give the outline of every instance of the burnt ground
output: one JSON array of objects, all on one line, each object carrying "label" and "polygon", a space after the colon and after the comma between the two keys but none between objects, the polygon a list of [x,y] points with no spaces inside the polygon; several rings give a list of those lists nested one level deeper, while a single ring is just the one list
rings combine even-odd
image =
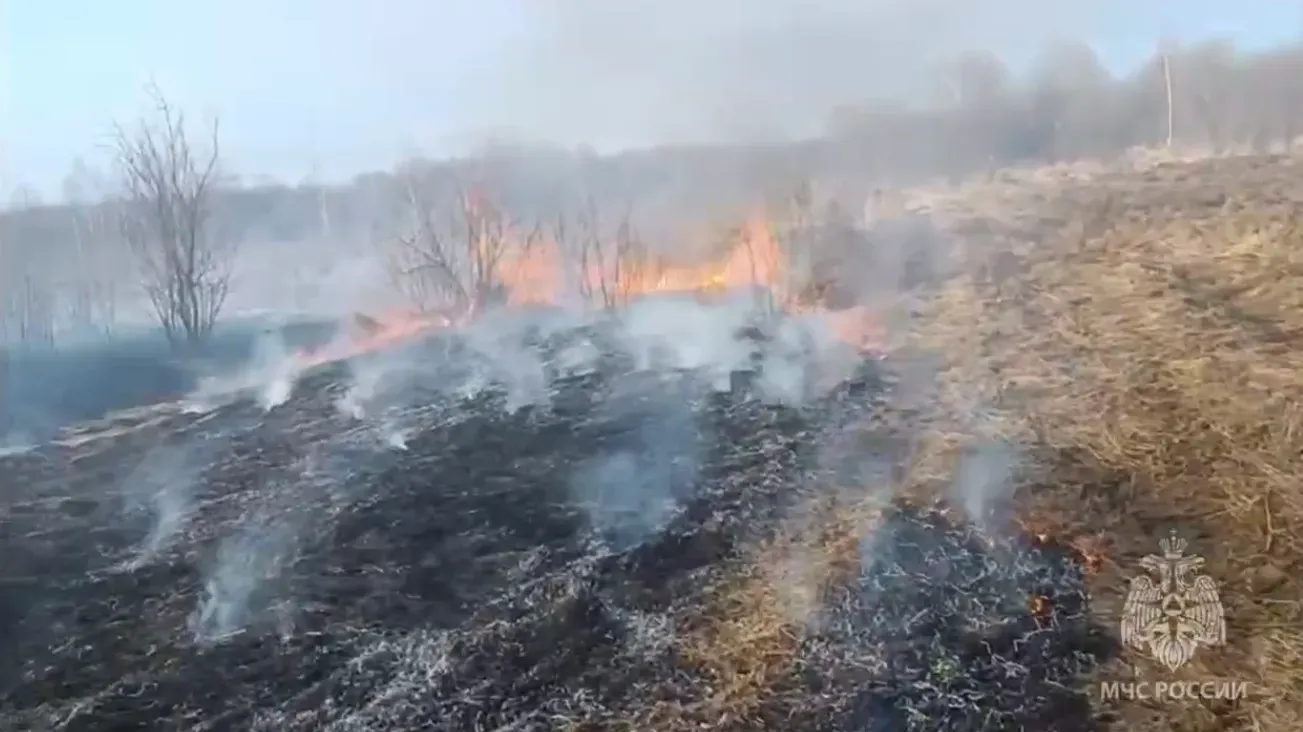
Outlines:
[{"label": "burnt ground", "polygon": [[204,376],[226,373],[256,358],[258,349],[274,339],[288,349],[308,349],[322,345],[336,335],[337,324],[327,321],[294,320],[289,322],[265,322],[249,320],[226,324],[211,340],[182,358],[171,350],[162,334],[152,330],[116,333],[112,336],[60,344],[59,348],[31,344],[0,347],[0,448],[50,439],[60,428],[99,418],[118,410],[175,400],[195,390]]},{"label": "burnt ground", "polygon": [[[208,412],[166,405],[87,425],[54,444],[0,461],[0,728],[20,730],[456,730],[653,729],[651,710],[679,709],[676,719],[705,718],[719,680],[684,650],[684,638],[711,619],[707,592],[746,568],[750,548],[766,541],[797,511],[829,430],[867,410],[891,409],[891,366],[867,364],[857,380],[812,407],[788,408],[710,388],[689,371],[636,372],[612,366],[602,373],[555,377],[549,402],[512,411],[492,389],[464,398],[429,392],[390,409],[384,430],[335,407],[350,379],[338,364],[301,378],[287,402],[266,411],[251,394]],[[1098,729],[1081,677],[1112,651],[1108,634],[1091,624],[1081,570],[1071,552],[960,522],[938,511],[898,505],[863,540],[857,561],[826,587],[818,610],[804,620],[793,660],[751,717],[698,723],[716,729],[849,730],[1026,730],[1070,732]]]}]

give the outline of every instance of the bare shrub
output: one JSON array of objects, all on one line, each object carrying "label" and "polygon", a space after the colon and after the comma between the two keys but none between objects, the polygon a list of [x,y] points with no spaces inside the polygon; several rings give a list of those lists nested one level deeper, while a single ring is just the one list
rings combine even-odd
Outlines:
[{"label": "bare shrub", "polygon": [[0,345],[23,348],[53,345],[56,331],[56,307],[55,294],[48,275],[50,269],[41,249],[22,239],[13,238],[0,242]]},{"label": "bare shrub", "polygon": [[117,127],[113,145],[120,177],[121,193],[121,231],[140,269],[142,283],[156,317],[173,346],[194,346],[206,339],[211,332],[228,295],[235,250],[234,243],[219,239],[212,226],[212,206],[219,175],[218,125],[214,121],[206,150],[195,148],[187,132],[183,113],[173,108],[156,89],[151,89],[156,115],[155,120],[143,119],[133,128]]},{"label": "bare shrub", "polygon": [[396,237],[396,245],[390,253],[390,271],[396,284],[411,303],[422,311],[435,313],[451,318],[459,318],[504,301],[508,294],[502,278],[502,267],[512,246],[529,247],[536,239],[537,228],[516,239],[521,224],[485,193],[471,186],[459,185],[452,190],[442,190],[435,182],[412,169],[402,175],[403,208],[407,222],[405,231]]},{"label": "bare shrub", "polygon": [[574,214],[560,213],[553,222],[552,233],[555,243],[572,273],[576,290],[584,304],[613,309],[626,305],[632,297],[653,287],[665,267],[663,262],[652,254],[649,247],[634,226],[632,209],[626,208],[616,219],[615,225],[608,231],[595,201],[590,196]]}]

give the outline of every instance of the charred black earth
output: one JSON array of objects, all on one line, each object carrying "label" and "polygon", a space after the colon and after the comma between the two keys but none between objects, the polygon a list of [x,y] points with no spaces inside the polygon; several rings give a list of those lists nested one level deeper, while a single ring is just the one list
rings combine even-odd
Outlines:
[{"label": "charred black earth", "polygon": [[[868,409],[891,409],[890,364],[866,364],[857,378],[810,406],[784,408],[747,395],[745,378],[722,390],[689,370],[636,370],[616,357],[589,373],[547,372],[547,398],[520,405],[495,384],[470,393],[415,387],[371,414],[344,409],[355,374],[339,363],[308,373],[279,404],[251,393],[200,409],[168,404],[88,424],[35,451],[0,458],[0,728],[18,730],[492,730],[635,729],[649,707],[705,708],[714,681],[680,652],[677,630],[701,621],[704,587],[724,578],[795,508],[830,430]],[[749,730],[1097,730],[1081,678],[1109,651],[1106,637],[1091,623],[1080,571],[1069,552],[986,535],[933,513],[900,507],[866,541],[859,573],[836,587],[805,631],[789,679],[747,719],[717,720],[706,728]],[[1031,595],[1047,600],[1038,611],[1028,606]]]}]

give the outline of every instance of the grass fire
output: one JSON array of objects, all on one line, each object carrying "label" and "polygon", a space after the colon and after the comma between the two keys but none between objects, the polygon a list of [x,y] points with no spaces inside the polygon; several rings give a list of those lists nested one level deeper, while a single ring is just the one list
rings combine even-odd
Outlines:
[{"label": "grass fire", "polygon": [[[7,644],[3,712],[16,728],[84,729],[220,718],[246,729],[462,729],[537,725],[568,729],[749,729],[1094,730],[1172,714],[1149,699],[1097,699],[1090,684],[1147,662],[1116,631],[1128,583],[1164,526],[1192,529],[1235,623],[1223,648],[1202,650],[1192,668],[1238,673],[1264,688],[1289,683],[1288,582],[1260,567],[1288,567],[1290,429],[1263,424],[1262,409],[1289,419],[1290,362],[1273,277],[1286,270],[1284,206],[1208,211],[1179,207],[1164,220],[1135,205],[1226,174],[1261,188],[1260,200],[1286,200],[1289,185],[1276,159],[1230,159],[1109,173],[1084,184],[1054,179],[993,181],[941,196],[929,188],[906,192],[935,224],[932,276],[920,286],[846,307],[837,279],[800,285],[799,266],[752,223],[713,259],[624,266],[619,292],[592,273],[579,306],[565,296],[564,251],[539,233],[522,235],[502,257],[497,300],[464,300],[461,289],[429,287],[443,306],[352,314],[333,338],[283,356],[287,365],[195,401],[168,402],[65,429],[52,442],[4,456]],[[1185,708],[1191,722],[1288,713],[1284,702]],[[1007,251],[1019,252],[1018,279],[1001,278],[981,257],[1010,268]],[[1036,248],[1018,245],[1030,214],[1037,221]],[[1266,637],[1272,654],[1247,662]],[[1034,329],[1002,330],[1019,318]],[[1220,393],[1201,386],[1217,373]]]},{"label": "grass fire", "polygon": [[[33,195],[0,214],[0,728],[46,732],[248,730],[252,732],[701,732],[1295,732],[1303,723],[1303,591],[1298,584],[1303,470],[1303,185],[1297,152],[1303,55],[1292,47],[1261,54],[1166,46],[1130,77],[1092,66],[1089,49],[1061,48],[1024,80],[987,55],[965,55],[933,85],[945,99],[842,109],[820,133],[744,144],[734,138],[781,125],[758,112],[795,37],[762,33],[738,48],[748,79],[727,94],[692,94],[730,54],[712,45],[651,89],[639,89],[630,62],[667,62],[635,39],[589,48],[559,17],[556,52],[619,53],[610,70],[630,77],[580,114],[593,124],[627,115],[660,132],[723,125],[730,144],[678,143],[621,152],[513,142],[334,182],[263,185],[250,169],[240,180],[218,125],[206,136],[155,88],[141,124],[112,127],[109,187],[92,195],[68,180],[63,203],[43,205]],[[405,34],[388,49],[446,53],[448,46]],[[781,107],[810,107],[838,78],[814,85]],[[425,74],[385,74],[407,102]],[[829,46],[797,55],[836,55],[838,34],[809,25]],[[700,125],[653,107],[702,107]],[[560,95],[542,107],[571,114]]]}]

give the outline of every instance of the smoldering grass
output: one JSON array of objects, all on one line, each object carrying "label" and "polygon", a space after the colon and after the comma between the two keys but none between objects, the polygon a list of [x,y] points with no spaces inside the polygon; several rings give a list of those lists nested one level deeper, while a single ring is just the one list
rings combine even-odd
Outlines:
[{"label": "smoldering grass", "polygon": [[205,578],[202,599],[189,624],[197,644],[217,643],[235,636],[273,607],[276,601],[276,584],[292,560],[295,552],[295,531],[293,527],[274,520],[260,520],[248,525],[221,542],[212,568]]},{"label": "smoldering grass", "polygon": [[150,517],[150,527],[135,556],[123,566],[128,571],[141,567],[166,550],[170,543],[185,527],[196,507],[198,485],[205,469],[226,441],[211,437],[192,438],[181,444],[159,446],[148,453],[125,480],[122,487],[128,511],[135,513],[146,512]]}]

